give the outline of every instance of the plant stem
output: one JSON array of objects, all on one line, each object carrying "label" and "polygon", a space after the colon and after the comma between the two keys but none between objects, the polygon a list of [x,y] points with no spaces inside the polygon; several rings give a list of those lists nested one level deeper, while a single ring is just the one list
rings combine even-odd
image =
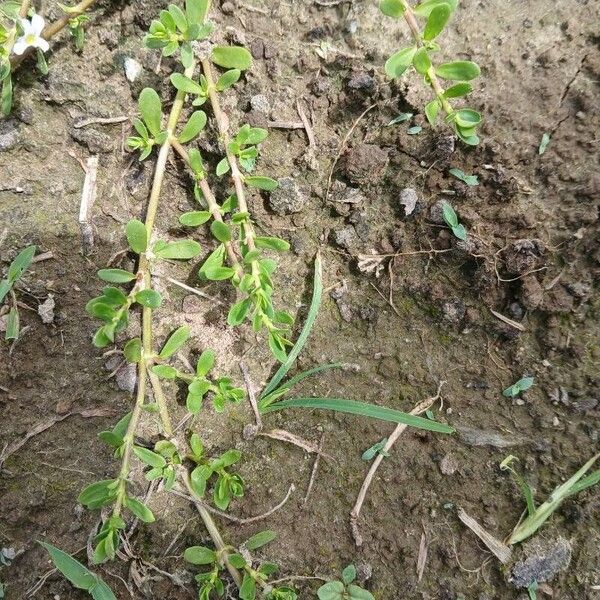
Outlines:
[{"label": "plant stem", "polygon": [[[225,148],[226,156],[231,169],[231,177],[233,181],[240,212],[245,213],[249,212],[244,189],[243,177],[239,169],[236,157],[229,149],[230,140],[229,131],[229,120],[226,114],[221,109],[217,91],[215,86],[211,63],[206,58],[200,61],[203,72],[208,84],[208,92],[215,119],[216,119],[221,140]],[[255,235],[251,221],[244,224],[245,241],[250,251],[255,250],[255,245],[254,241]],[[255,261],[253,261],[253,272]]]},{"label": "plant stem", "polygon": [[[209,210],[215,220],[223,222],[222,215],[219,206],[207,180],[203,178],[196,181],[206,201]],[[237,257],[232,242],[224,242],[225,247],[229,257],[230,264],[237,272],[240,277],[244,274]],[[181,143],[175,137],[171,141],[173,148],[179,155],[190,169],[189,155]]]},{"label": "plant stem", "polygon": [[[53,23],[47,26],[43,31],[41,37],[47,40],[49,40],[61,31],[65,27],[67,26],[70,20],[82,14],[96,2],[96,0],[82,0],[67,13]],[[11,57],[11,68],[13,71],[29,56],[34,53],[35,49],[32,47],[28,47],[22,55],[18,55]],[[21,14],[22,17],[26,16],[27,10],[26,10],[24,15]],[[30,2],[27,0],[27,6]]]},{"label": "plant stem", "polygon": [[213,541],[217,550],[223,557],[224,564],[238,587],[242,585],[242,576],[238,569],[231,565],[228,556],[227,547],[223,540],[210,512],[207,510],[202,501],[195,492],[191,484],[187,470],[183,466],[180,471],[181,477],[187,489],[190,494],[199,513]]},{"label": "plant stem", "polygon": [[[452,115],[455,111],[444,96],[444,91],[438,79],[433,66],[430,66],[426,73],[429,83],[442,107],[447,115]],[[417,47],[423,46],[423,43],[420,29],[414,13],[411,6],[407,0],[400,0],[404,8],[403,16],[410,30]]]}]

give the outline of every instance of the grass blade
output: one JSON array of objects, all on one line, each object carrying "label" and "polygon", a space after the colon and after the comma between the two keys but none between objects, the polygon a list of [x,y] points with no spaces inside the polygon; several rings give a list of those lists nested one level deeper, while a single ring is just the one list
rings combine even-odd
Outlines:
[{"label": "grass blade", "polygon": [[439,433],[454,433],[454,429],[448,425],[392,409],[371,404],[347,399],[325,398],[299,398],[279,401],[262,410],[267,413],[288,408],[306,408],[326,410],[330,410],[378,419],[395,423],[402,423],[417,428]]},{"label": "grass blade", "polygon": [[284,387],[290,389],[295,385],[301,381],[315,374],[325,370],[336,368],[341,368],[347,363],[331,363],[318,366],[302,372],[296,375],[285,382]]},{"label": "grass blade", "polygon": [[322,292],[322,265],[320,256],[318,253],[315,260],[315,269],[312,299],[306,321],[296,342],[285,361],[279,368],[262,393],[259,399],[262,399],[274,390],[282,380],[293,365],[304,346],[309,336],[317,315],[321,300]]}]

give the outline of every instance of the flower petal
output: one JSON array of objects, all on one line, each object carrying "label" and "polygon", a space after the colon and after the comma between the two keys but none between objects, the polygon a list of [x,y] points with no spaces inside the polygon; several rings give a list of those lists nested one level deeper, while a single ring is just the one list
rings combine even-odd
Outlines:
[{"label": "flower petal", "polygon": [[22,55],[29,45],[25,42],[24,37],[20,37],[15,43],[12,49],[13,53],[17,55]]},{"label": "flower petal", "polygon": [[38,14],[34,14],[31,19],[31,28],[36,35],[40,35],[45,26],[45,22],[42,16]]},{"label": "flower petal", "polygon": [[23,34],[26,35],[31,32],[32,28],[31,22],[27,19],[21,18],[20,20],[20,24],[23,30]]},{"label": "flower petal", "polygon": [[44,53],[48,51],[49,49],[49,45],[48,41],[40,37],[38,37],[33,44],[33,46],[34,46],[41,49]]}]

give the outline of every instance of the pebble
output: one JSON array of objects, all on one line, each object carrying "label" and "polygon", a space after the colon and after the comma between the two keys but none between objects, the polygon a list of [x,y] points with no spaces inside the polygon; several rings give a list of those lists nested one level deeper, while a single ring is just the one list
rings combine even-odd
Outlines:
[{"label": "pebble", "polygon": [[307,200],[306,196],[303,194],[294,179],[287,177],[279,180],[279,187],[271,193],[269,199],[269,206],[275,213],[282,216],[301,212],[305,205]]},{"label": "pebble", "polygon": [[132,58],[128,57],[124,59],[124,67],[126,79],[130,82],[134,83],[142,71],[142,66],[139,62]]},{"label": "pebble", "polygon": [[416,190],[413,188],[403,188],[400,193],[400,204],[404,206],[404,210],[405,216],[411,215],[414,211],[417,205],[419,199]]},{"label": "pebble", "polygon": [[38,306],[38,313],[41,319],[44,324],[50,324],[54,322],[55,314],[54,315],[55,301],[53,295],[49,294],[47,298],[43,303]]},{"label": "pebble", "polygon": [[449,453],[444,456],[440,462],[440,470],[442,474],[447,475],[452,475],[458,470],[459,466],[458,461],[455,456]]},{"label": "pebble", "polygon": [[566,569],[570,564],[572,553],[572,548],[570,542],[562,537],[551,539],[543,539],[538,536],[525,544],[523,548],[525,558],[514,565],[509,580],[515,587],[525,588],[535,581],[539,583],[551,580],[557,573]]},{"label": "pebble", "polygon": [[352,253],[352,250],[358,241],[355,229],[351,226],[346,226],[340,229],[336,229],[333,233],[333,238],[336,245]]},{"label": "pebble", "polygon": [[442,225],[446,223],[443,217],[443,208],[445,201],[443,200],[439,200],[429,208],[429,220],[434,223]]},{"label": "pebble", "polygon": [[6,151],[14,147],[19,141],[19,132],[14,119],[10,119],[0,123],[0,152]]},{"label": "pebble", "polygon": [[267,115],[271,112],[271,106],[269,100],[265,95],[261,94],[257,94],[250,98],[250,103],[251,109],[259,113]]}]

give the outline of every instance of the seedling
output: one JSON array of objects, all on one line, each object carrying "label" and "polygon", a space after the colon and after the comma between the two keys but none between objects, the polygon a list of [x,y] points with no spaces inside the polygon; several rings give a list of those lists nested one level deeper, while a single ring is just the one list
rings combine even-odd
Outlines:
[{"label": "seedling", "polygon": [[[481,122],[481,114],[470,108],[453,108],[451,101],[469,94],[473,88],[469,82],[479,76],[480,68],[475,62],[460,60],[436,65],[432,60],[432,54],[441,49],[435,40],[443,30],[457,5],[457,0],[424,0],[412,8],[407,0],[380,0],[379,8],[387,16],[398,19],[403,17],[410,29],[413,39],[413,44],[394,53],[385,64],[385,72],[392,80],[400,77],[412,66],[421,75],[434,92],[436,98],[425,106],[424,111],[427,119],[433,127],[440,113],[445,113],[445,122],[452,127],[460,139],[468,145],[478,145],[477,128]],[[458,82],[445,89],[441,86],[440,79]],[[419,25],[417,17],[426,19],[423,30]]]},{"label": "seedling", "polygon": [[14,340],[18,339],[20,328],[20,322],[17,299],[14,289],[15,285],[30,265],[34,257],[36,250],[36,246],[32,245],[22,250],[11,263],[8,269],[7,276],[0,281],[0,307],[9,295],[9,300],[5,303],[10,306],[7,319],[5,335],[5,340]]},{"label": "seedling", "polygon": [[[257,597],[262,597],[268,600],[297,600],[298,596],[291,587],[274,587],[268,584],[269,577],[277,571],[278,567],[272,562],[261,562],[254,568],[249,552],[259,549],[275,539],[276,533],[266,529],[254,535],[241,545],[239,550],[228,548],[226,554],[228,561],[243,573],[239,590],[239,600],[253,600]],[[198,584],[200,600],[208,600],[213,592],[220,597],[224,595],[225,585],[222,576],[225,566],[223,559],[223,554],[204,546],[194,546],[186,549],[184,556],[185,560],[191,564],[209,568],[209,570],[196,575],[195,579]]]},{"label": "seedling", "polygon": [[465,227],[459,222],[458,217],[454,209],[448,201],[444,201],[442,207],[444,220],[451,229],[455,237],[463,241],[467,240],[467,233]]},{"label": "seedling", "polygon": [[550,142],[551,138],[550,134],[546,133],[545,132],[542,136],[541,140],[539,145],[538,152],[539,155],[543,155],[545,152]]},{"label": "seedling", "polygon": [[523,377],[518,381],[504,390],[503,393],[504,397],[513,398],[519,395],[520,393],[529,389],[533,386],[534,382],[534,377]]},{"label": "seedling", "polygon": [[342,572],[342,576],[341,580],[329,581],[319,588],[317,593],[319,600],[375,600],[374,596],[366,590],[353,583],[355,581],[357,573],[354,565],[348,565]]},{"label": "seedling", "polygon": [[501,469],[510,471],[515,478],[525,498],[527,509],[527,517],[515,527],[508,540],[508,544],[516,544],[534,535],[543,524],[557,509],[564,499],[573,496],[590,487],[600,482],[600,470],[597,470],[586,476],[585,475],[600,456],[598,453],[587,462],[568,480],[556,488],[544,503],[537,507],[535,506],[533,490],[526,481],[511,465],[517,458],[511,455],[506,458],[500,465]]},{"label": "seedling", "polygon": [[260,412],[267,413],[292,408],[303,408],[329,410],[373,418],[396,423],[403,423],[407,425],[439,433],[453,433],[455,429],[445,424],[392,409],[368,403],[348,399],[326,398],[303,398],[283,399],[296,384],[309,377],[325,370],[342,367],[344,363],[334,363],[321,365],[295,375],[287,381],[283,381],[288,372],[292,367],[307,341],[316,319],[322,297],[322,271],[321,260],[318,255],[315,261],[315,270],[312,300],[304,326],[294,346],[290,352],[287,359],[279,368],[260,395],[258,404]]},{"label": "seedling", "polygon": [[84,590],[95,600],[116,600],[116,597],[106,583],[97,575],[71,556],[58,548],[48,543],[42,542],[37,542],[47,550],[55,566],[75,588]]},{"label": "seedling", "polygon": [[365,461],[370,461],[374,458],[379,454],[385,457],[389,456],[389,454],[383,450],[388,440],[387,436],[363,452],[361,458]]},{"label": "seedling", "polygon": [[450,168],[449,173],[466,184],[470,186],[475,186],[479,185],[478,177],[474,175],[467,175],[462,169],[456,168]]},{"label": "seedling", "polygon": [[409,120],[414,116],[413,113],[403,112],[398,115],[387,124],[387,126],[392,126]]},{"label": "seedling", "polygon": [[82,50],[84,42],[84,32],[83,25],[88,19],[84,12],[97,0],[83,0],[73,8],[58,4],[65,15],[47,27],[42,16],[29,9],[30,1],[26,0],[16,1],[10,0],[0,3],[0,81],[1,85],[0,106],[2,114],[6,116],[10,114],[13,102],[13,91],[12,74],[26,56],[33,52],[37,53],[37,68],[44,76],[48,71],[45,54],[49,49],[48,41],[65,27],[68,27],[75,41],[76,49]]}]

